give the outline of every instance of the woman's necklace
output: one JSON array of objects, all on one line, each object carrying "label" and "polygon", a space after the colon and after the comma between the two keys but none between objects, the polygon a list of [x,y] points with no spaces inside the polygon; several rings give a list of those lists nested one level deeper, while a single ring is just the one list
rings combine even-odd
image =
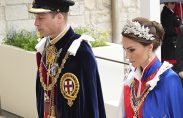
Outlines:
[{"label": "woman's necklace", "polygon": [[150,90],[149,91],[150,86],[146,86],[146,87],[142,93],[138,98],[135,93],[136,83],[134,79],[130,87],[130,101],[132,108],[134,112],[134,114],[133,118],[138,118],[139,114],[139,111],[140,107],[142,104],[144,100],[148,94]]}]

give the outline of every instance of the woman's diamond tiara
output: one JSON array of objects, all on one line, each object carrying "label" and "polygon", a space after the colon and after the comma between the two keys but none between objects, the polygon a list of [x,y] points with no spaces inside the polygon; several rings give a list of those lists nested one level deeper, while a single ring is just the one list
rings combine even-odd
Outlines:
[{"label": "woman's diamond tiara", "polygon": [[122,32],[125,34],[130,34],[131,33],[141,38],[143,38],[147,40],[153,40],[156,39],[152,36],[154,35],[149,33],[150,29],[148,27],[144,27],[144,25],[142,25],[138,22],[134,21],[136,22],[130,21],[128,20],[126,24],[124,26]]}]

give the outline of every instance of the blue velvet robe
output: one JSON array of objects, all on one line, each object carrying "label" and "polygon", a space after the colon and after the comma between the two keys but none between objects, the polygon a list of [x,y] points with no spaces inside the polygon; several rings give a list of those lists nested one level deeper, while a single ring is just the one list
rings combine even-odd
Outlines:
[{"label": "blue velvet robe", "polygon": [[[149,92],[144,101],[139,112],[139,118],[183,118],[183,107],[182,109],[183,103],[183,88],[181,84],[181,82],[178,76],[172,69],[167,69],[161,76],[160,74],[160,79],[154,89]],[[141,79],[142,85],[146,83],[147,78],[149,78],[152,74],[156,72],[162,64],[156,57],[151,64],[146,67],[144,72],[142,76],[141,74]],[[133,116],[133,113],[131,105],[129,102],[130,97],[129,92],[130,94],[129,88],[127,88],[123,91],[127,93],[124,97],[128,102],[124,103],[125,105],[125,112],[124,116],[127,118],[132,118],[127,116]]]},{"label": "blue velvet robe", "polygon": [[[95,58],[92,51],[90,47],[87,43],[83,41],[80,46],[75,56],[70,55],[65,64],[64,68],[61,73],[55,87],[56,91],[55,99],[56,103],[56,114],[57,118],[106,118],[104,104],[101,86],[100,79],[96,62]],[[67,99],[64,98],[60,88],[60,78],[61,78],[63,74],[67,73],[68,72],[73,73],[78,79],[80,85],[79,90],[77,97],[73,102],[73,105],[70,107],[67,103]],[[62,51],[58,60],[59,66],[61,62],[61,61],[65,55],[68,49],[72,42],[80,37],[80,35],[75,34],[71,27],[67,32],[55,45],[58,51],[62,47]],[[36,90],[37,100],[37,109],[39,117],[39,118],[43,118],[44,114],[44,91],[42,86],[40,82],[40,76],[38,71],[37,76]],[[38,59],[38,65],[40,62],[39,57]]]}]

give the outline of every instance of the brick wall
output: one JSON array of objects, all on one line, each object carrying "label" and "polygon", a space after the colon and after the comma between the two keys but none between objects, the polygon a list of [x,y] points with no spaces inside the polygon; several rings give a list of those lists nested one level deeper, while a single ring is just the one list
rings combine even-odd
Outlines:
[{"label": "brick wall", "polygon": [[[70,8],[69,19],[69,23],[73,26],[75,27],[80,26],[91,26],[99,29],[108,31],[110,34],[112,25],[111,22],[112,21],[111,14],[111,0],[75,0],[75,2],[76,2],[74,6]],[[34,18],[33,14],[27,13],[28,7],[32,2],[32,0],[0,0],[0,41],[2,40],[6,33],[10,30],[18,30],[25,29],[31,31],[35,30],[34,23]],[[119,14],[120,22],[121,27],[127,18],[131,18],[139,15],[140,13],[139,6],[140,0],[119,0],[119,6],[120,16]]]}]

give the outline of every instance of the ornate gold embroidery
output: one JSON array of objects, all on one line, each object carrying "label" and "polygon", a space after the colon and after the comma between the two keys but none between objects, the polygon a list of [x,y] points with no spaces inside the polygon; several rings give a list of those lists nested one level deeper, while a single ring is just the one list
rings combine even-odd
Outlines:
[{"label": "ornate gold embroidery", "polygon": [[[61,53],[61,48],[58,53],[59,53],[58,55],[56,52],[56,48],[53,46],[50,47],[49,46],[46,53],[45,50],[43,54],[47,53],[46,55],[46,59],[47,75],[46,82],[44,82],[43,77],[42,68],[43,70],[43,60],[44,56],[42,56],[39,68],[40,77],[40,81],[43,88],[46,93],[44,93],[48,95],[48,91],[52,91],[51,92],[50,98],[47,96],[44,102],[45,109],[46,110],[44,111],[49,113],[48,117],[51,118],[56,118],[55,113],[54,95],[54,87],[61,72],[64,67],[64,63],[65,64],[67,59],[69,56],[69,52],[66,53],[65,57],[64,57],[60,66],[60,68],[57,63],[56,63],[59,56],[57,56]],[[51,78],[51,82],[50,80]]]},{"label": "ornate gold embroidery", "polygon": [[[69,52],[67,52],[63,60],[62,61],[60,68],[59,68],[54,77],[52,77],[52,82],[50,84],[46,84],[43,79],[42,70],[43,57],[42,56],[39,68],[40,77],[40,81],[42,85],[42,86],[46,92],[47,91],[52,90],[52,89],[56,83],[58,78],[59,78],[59,76],[61,72],[64,67],[64,63],[65,64],[67,59],[69,56]],[[49,73],[47,76],[47,79],[50,75]]]},{"label": "ornate gold embroidery", "polygon": [[68,100],[67,104],[71,107],[73,105],[73,101],[77,98],[77,93],[78,95],[80,85],[78,80],[77,78],[74,74],[70,73],[65,73],[61,78],[60,86],[61,92],[65,99],[66,98]]},{"label": "ornate gold embroidery", "polygon": [[57,50],[55,46],[53,45],[51,46],[49,46],[46,50],[46,65],[49,70],[51,66],[54,62],[55,62]]}]

